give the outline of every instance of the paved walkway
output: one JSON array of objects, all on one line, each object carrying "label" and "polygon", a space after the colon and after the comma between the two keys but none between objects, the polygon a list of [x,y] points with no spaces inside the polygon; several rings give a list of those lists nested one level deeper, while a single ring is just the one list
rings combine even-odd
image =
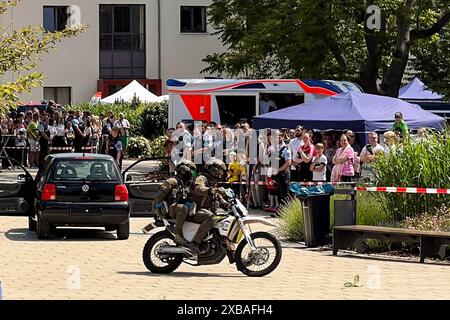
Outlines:
[{"label": "paved walkway", "polygon": [[[158,275],[148,272],[142,262],[141,253],[148,236],[141,234],[138,230],[146,223],[145,219],[132,219],[132,234],[128,241],[116,241],[114,235],[103,231],[81,230],[64,230],[59,239],[44,241],[37,241],[35,233],[28,232],[26,218],[0,217],[0,279],[3,285],[3,299],[210,299],[213,292],[222,299],[446,299],[450,299],[450,264],[438,263],[419,264],[412,260],[369,258],[351,254],[341,253],[335,258],[328,249],[324,251],[307,249],[292,243],[285,246],[281,263],[276,271],[264,278],[250,278],[243,275],[225,261],[219,265],[213,266],[194,267],[183,264],[175,273],[168,275]],[[360,287],[346,287],[344,283],[353,282],[356,275],[360,277]]]}]

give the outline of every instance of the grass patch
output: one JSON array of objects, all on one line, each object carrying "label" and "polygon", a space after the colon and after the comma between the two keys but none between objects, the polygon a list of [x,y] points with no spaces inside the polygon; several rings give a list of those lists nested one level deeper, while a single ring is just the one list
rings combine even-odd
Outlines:
[{"label": "grass patch", "polygon": [[292,241],[304,241],[304,226],[302,206],[300,200],[296,198],[289,197],[287,201],[281,205],[279,210],[280,218],[276,223],[277,225],[277,231],[281,236],[286,238]]}]

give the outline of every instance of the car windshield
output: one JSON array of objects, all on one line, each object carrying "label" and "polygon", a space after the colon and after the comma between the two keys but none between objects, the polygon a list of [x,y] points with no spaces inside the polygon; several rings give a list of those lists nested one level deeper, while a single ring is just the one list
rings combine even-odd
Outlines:
[{"label": "car windshield", "polygon": [[119,174],[116,167],[111,160],[103,159],[97,159],[83,160],[77,159],[73,160],[69,159],[63,160],[59,160],[54,171],[53,172],[53,180],[58,181],[80,181],[84,180],[97,181],[117,181],[119,178]]}]

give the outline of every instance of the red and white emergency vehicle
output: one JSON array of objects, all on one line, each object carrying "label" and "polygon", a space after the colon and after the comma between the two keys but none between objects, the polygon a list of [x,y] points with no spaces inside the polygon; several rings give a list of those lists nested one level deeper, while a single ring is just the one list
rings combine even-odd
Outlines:
[{"label": "red and white emergency vehicle", "polygon": [[169,127],[175,127],[178,121],[204,121],[233,125],[243,119],[251,120],[254,116],[259,115],[259,102],[263,94],[268,94],[270,99],[276,103],[278,109],[295,105],[348,91],[362,91],[360,87],[351,82],[323,80],[275,79],[254,80],[236,79],[168,79],[167,84],[169,95],[169,118],[168,123]]}]

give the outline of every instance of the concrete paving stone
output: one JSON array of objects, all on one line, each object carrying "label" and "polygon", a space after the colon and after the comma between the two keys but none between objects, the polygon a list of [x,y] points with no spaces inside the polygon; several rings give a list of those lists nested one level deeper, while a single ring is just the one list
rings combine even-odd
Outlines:
[{"label": "concrete paving stone", "polygon": [[[142,249],[149,236],[140,233],[140,228],[147,222],[143,219],[131,219],[131,238],[127,241],[108,240],[113,236],[101,231],[95,233],[71,232],[67,238],[45,241],[37,241],[34,233],[27,232],[27,218],[2,217],[0,228],[0,279],[3,284],[4,299],[209,299],[211,291],[220,292],[223,299],[425,299],[450,299],[450,264],[446,262],[418,263],[416,258],[409,259],[374,255],[359,255],[352,252],[340,252],[336,258],[329,250],[311,250],[298,243],[283,243],[283,258],[277,270],[265,278],[250,278],[243,275],[225,261],[219,265],[195,267],[183,265],[174,273],[169,275],[153,275],[142,264]],[[78,291],[67,288],[71,275],[66,271],[71,265],[80,268],[81,287]],[[367,289],[367,281],[371,277],[370,268],[380,270],[380,289]],[[345,288],[344,283],[353,280],[355,275],[359,275],[363,287]]]}]

